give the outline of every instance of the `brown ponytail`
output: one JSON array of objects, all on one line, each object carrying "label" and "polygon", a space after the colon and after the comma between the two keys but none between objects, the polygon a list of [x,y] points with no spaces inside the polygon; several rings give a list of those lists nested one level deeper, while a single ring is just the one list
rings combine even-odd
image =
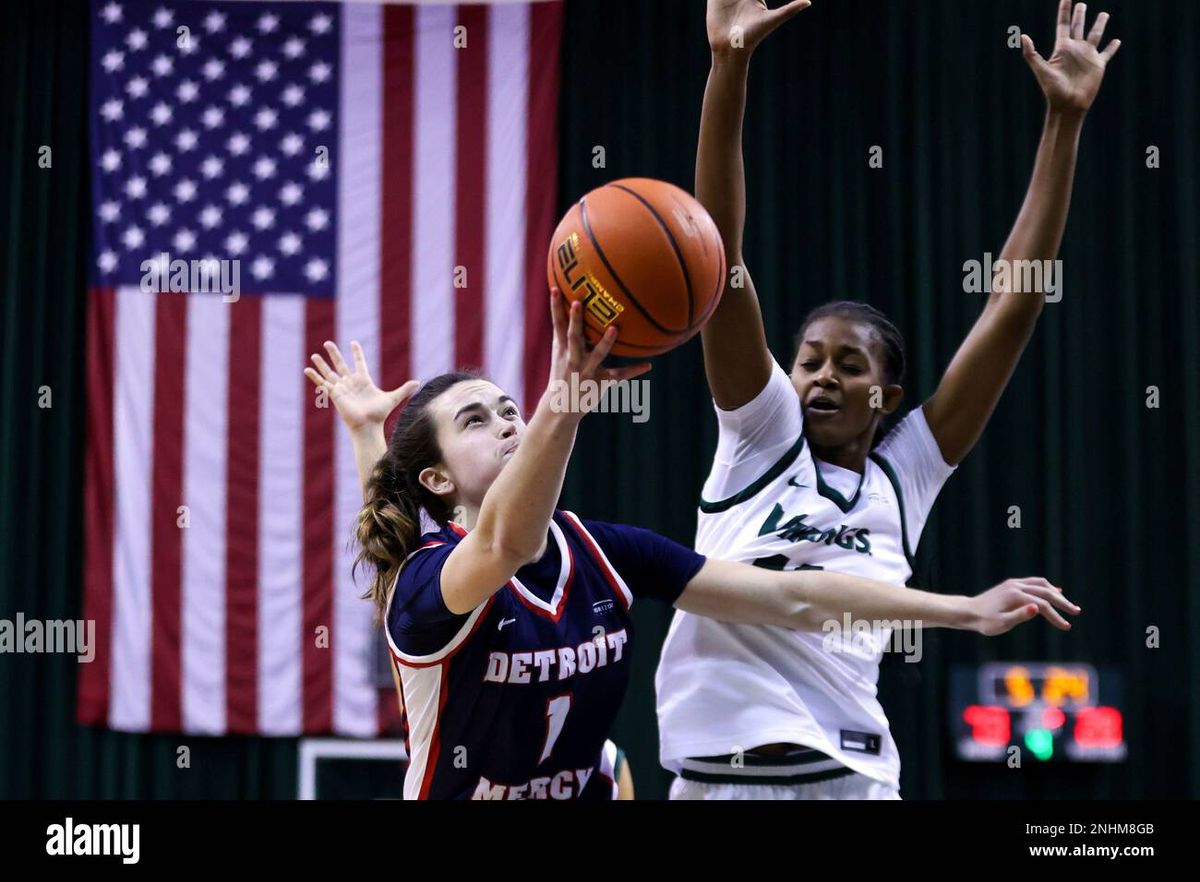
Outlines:
[{"label": "brown ponytail", "polygon": [[365,503],[359,514],[354,534],[360,549],[354,563],[354,572],[364,563],[374,568],[374,578],[362,598],[372,600],[378,617],[382,620],[389,592],[406,558],[417,548],[421,535],[421,508],[442,527],[451,519],[450,504],[427,489],[417,480],[421,471],[440,462],[442,457],[436,434],[436,424],[429,404],[440,394],[459,382],[480,379],[478,374],[471,372],[453,372],[440,375],[424,384],[407,403],[394,427],[387,451],[375,466],[368,480]]}]

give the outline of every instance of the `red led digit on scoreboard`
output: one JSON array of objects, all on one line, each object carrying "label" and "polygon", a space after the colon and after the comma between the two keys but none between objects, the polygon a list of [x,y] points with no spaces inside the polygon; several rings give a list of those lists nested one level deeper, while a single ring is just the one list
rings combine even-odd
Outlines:
[{"label": "red led digit on scoreboard", "polygon": [[963,711],[963,719],[972,729],[972,738],[977,742],[992,747],[1004,747],[1009,744],[1011,733],[1010,715],[1006,709],[994,706],[970,705]]},{"label": "red led digit on scoreboard", "polygon": [[1074,738],[1077,745],[1083,748],[1114,748],[1120,746],[1123,740],[1122,723],[1122,716],[1119,710],[1112,707],[1101,706],[1089,708],[1082,708],[1077,711],[1074,732]]}]

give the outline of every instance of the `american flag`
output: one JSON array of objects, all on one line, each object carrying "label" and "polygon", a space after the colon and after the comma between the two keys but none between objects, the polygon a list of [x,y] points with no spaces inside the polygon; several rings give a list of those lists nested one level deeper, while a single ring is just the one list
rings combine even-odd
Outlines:
[{"label": "american flag", "polygon": [[94,221],[88,319],[85,616],[97,622],[97,658],[80,669],[78,720],[128,731],[375,736],[395,712],[395,700],[376,688],[372,610],[351,574],[351,528],[362,498],[352,452],[333,407],[320,407],[301,371],[325,339],[363,341],[375,379],[386,389],[462,366],[481,367],[503,388],[533,404],[545,383],[550,338],[543,267],[555,208],[559,36],[563,13],[559,2],[463,6],[101,0],[93,4],[90,101]]}]

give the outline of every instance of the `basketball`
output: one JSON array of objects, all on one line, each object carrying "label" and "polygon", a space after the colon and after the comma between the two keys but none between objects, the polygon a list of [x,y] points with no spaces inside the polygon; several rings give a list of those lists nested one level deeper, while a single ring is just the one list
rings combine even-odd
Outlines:
[{"label": "basketball", "polygon": [[552,236],[548,260],[548,280],[571,301],[583,301],[586,338],[595,345],[609,325],[615,325],[620,333],[611,353],[639,359],[667,352],[695,335],[703,326],[719,303],[726,270],[723,241],[713,219],[694,197],[672,184],[648,178],[628,178],[613,181],[588,193],[569,209]]}]

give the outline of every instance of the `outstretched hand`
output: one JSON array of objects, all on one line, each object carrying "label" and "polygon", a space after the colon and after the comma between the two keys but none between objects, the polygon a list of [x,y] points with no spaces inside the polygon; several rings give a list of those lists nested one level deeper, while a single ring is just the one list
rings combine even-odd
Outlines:
[{"label": "outstretched hand", "polygon": [[1099,90],[1108,63],[1120,48],[1121,40],[1113,39],[1101,52],[1099,46],[1110,15],[1101,11],[1085,38],[1087,5],[1083,3],[1072,4],[1072,0],[1060,0],[1053,53],[1048,60],[1041,58],[1028,34],[1022,33],[1021,38],[1023,53],[1052,109],[1082,114],[1089,109]]},{"label": "outstretched hand", "polygon": [[985,636],[994,636],[1005,633],[1023,622],[1031,620],[1039,614],[1061,630],[1070,630],[1071,625],[1058,611],[1056,607],[1077,616],[1081,609],[1066,598],[1061,589],[1040,577],[1030,577],[1018,579],[1010,579],[969,599],[974,617],[972,629]]},{"label": "outstretched hand", "polygon": [[412,379],[395,390],[383,391],[371,379],[361,345],[353,340],[351,346],[355,365],[353,371],[349,368],[338,348],[332,341],[326,341],[324,347],[333,364],[332,368],[318,352],[310,356],[315,368],[305,368],[304,373],[318,389],[323,389],[328,393],[341,417],[352,432],[374,424],[382,425],[391,412],[405,403],[417,389],[419,382]]},{"label": "outstretched hand", "polygon": [[773,9],[768,8],[764,0],[708,0],[706,22],[710,46],[714,54],[727,54],[733,52],[750,52],[770,33],[784,22],[811,5],[810,0],[795,0]]}]

